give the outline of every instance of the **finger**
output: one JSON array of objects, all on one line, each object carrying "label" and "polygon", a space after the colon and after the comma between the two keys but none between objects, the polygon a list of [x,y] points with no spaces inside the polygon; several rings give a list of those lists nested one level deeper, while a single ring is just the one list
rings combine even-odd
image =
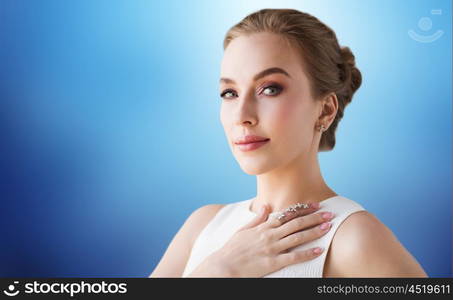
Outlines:
[{"label": "finger", "polygon": [[266,221],[269,214],[269,207],[267,204],[263,204],[265,205],[262,205],[258,213],[250,222],[243,226],[237,231],[239,231],[247,229],[252,228]]},{"label": "finger", "polygon": [[[313,259],[317,257],[325,251],[322,247],[316,247],[306,250],[297,250],[277,255],[276,260],[276,264],[281,268],[285,267],[289,265],[295,264],[307,261]],[[320,251],[321,252],[316,252],[315,249],[319,249]]]},{"label": "finger", "polygon": [[314,213],[303,216],[296,217],[278,227],[274,229],[274,233],[276,237],[280,238],[284,238],[286,236],[302,230],[307,229],[320,224],[324,222],[332,220],[335,214],[328,212],[317,212],[319,213]]},{"label": "finger", "polygon": [[332,225],[329,221],[310,229],[297,232],[289,235],[280,240],[275,243],[275,249],[277,252],[281,252],[319,238],[327,233],[331,229]]},{"label": "finger", "polygon": [[293,206],[284,211],[280,214],[278,214],[269,218],[268,222],[268,226],[274,228],[280,226],[285,223],[299,216],[303,216],[314,212],[319,209],[319,203],[312,203],[308,204],[300,204],[300,206]]}]

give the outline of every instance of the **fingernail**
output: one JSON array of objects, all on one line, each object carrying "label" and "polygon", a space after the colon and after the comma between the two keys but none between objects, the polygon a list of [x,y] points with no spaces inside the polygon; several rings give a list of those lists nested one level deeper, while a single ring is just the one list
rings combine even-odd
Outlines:
[{"label": "fingernail", "polygon": [[318,248],[314,248],[313,251],[314,254],[318,254],[322,252],[324,249],[321,247],[316,247]]},{"label": "fingernail", "polygon": [[319,208],[319,203],[315,202],[316,203],[311,203],[311,207],[314,208]]},{"label": "fingernail", "polygon": [[331,223],[327,222],[323,223],[320,225],[320,227],[323,231],[324,230],[328,229],[331,225]]},{"label": "fingernail", "polygon": [[333,213],[329,212],[326,212],[322,213],[322,218],[325,219],[329,219],[333,217]]}]

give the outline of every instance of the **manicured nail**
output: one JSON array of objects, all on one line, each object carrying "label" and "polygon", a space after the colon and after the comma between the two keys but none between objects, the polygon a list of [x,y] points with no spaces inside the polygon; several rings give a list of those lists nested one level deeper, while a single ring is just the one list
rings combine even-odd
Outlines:
[{"label": "manicured nail", "polygon": [[318,248],[314,248],[313,251],[314,254],[318,254],[322,252],[324,249],[321,247],[316,247]]},{"label": "manicured nail", "polygon": [[329,219],[333,217],[333,213],[329,212],[323,212],[325,213],[321,213],[323,214],[321,215],[323,219]]},{"label": "manicured nail", "polygon": [[317,202],[313,203],[311,203],[311,207],[314,208],[319,208],[319,203]]},{"label": "manicured nail", "polygon": [[323,223],[320,225],[320,227],[323,231],[324,230],[328,229],[331,225],[331,223],[327,222]]}]

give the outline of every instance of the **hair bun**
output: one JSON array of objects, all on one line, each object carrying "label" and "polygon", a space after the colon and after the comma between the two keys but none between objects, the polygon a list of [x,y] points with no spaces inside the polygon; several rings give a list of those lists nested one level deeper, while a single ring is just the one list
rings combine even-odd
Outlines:
[{"label": "hair bun", "polygon": [[342,60],[341,69],[342,71],[340,76],[343,83],[343,88],[339,92],[342,96],[346,103],[349,103],[352,99],[352,97],[356,90],[360,87],[362,80],[361,72],[358,69],[355,64],[355,57],[349,47],[341,47],[340,52]]},{"label": "hair bun", "polygon": [[349,47],[341,47],[340,50],[343,62],[344,63],[352,67],[355,66],[355,57],[351,51]]}]

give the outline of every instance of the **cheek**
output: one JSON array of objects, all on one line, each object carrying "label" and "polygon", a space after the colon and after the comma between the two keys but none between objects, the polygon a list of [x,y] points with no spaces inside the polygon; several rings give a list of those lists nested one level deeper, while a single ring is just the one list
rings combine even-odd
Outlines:
[{"label": "cheek", "polygon": [[268,119],[272,119],[272,135],[278,140],[281,145],[290,146],[295,146],[299,149],[306,142],[310,140],[311,128],[311,122],[312,112],[310,112],[310,107],[304,104],[302,99],[291,101],[285,101],[272,109],[272,116]]},{"label": "cheek", "polygon": [[222,103],[219,114],[220,120],[221,123],[223,127],[228,126],[228,120],[229,116],[228,113],[223,104]]},{"label": "cheek", "polygon": [[273,121],[274,128],[278,128],[280,132],[283,131],[289,133],[295,131],[299,131],[299,133],[306,122],[303,121],[306,120],[306,112],[302,106],[302,104],[295,101],[285,101],[274,108],[272,117]]},{"label": "cheek", "polygon": [[220,111],[219,116],[220,122],[224,130],[225,134],[228,140],[230,138],[229,136],[231,129],[231,128],[233,125],[231,120],[232,116],[228,109],[222,105]]}]

